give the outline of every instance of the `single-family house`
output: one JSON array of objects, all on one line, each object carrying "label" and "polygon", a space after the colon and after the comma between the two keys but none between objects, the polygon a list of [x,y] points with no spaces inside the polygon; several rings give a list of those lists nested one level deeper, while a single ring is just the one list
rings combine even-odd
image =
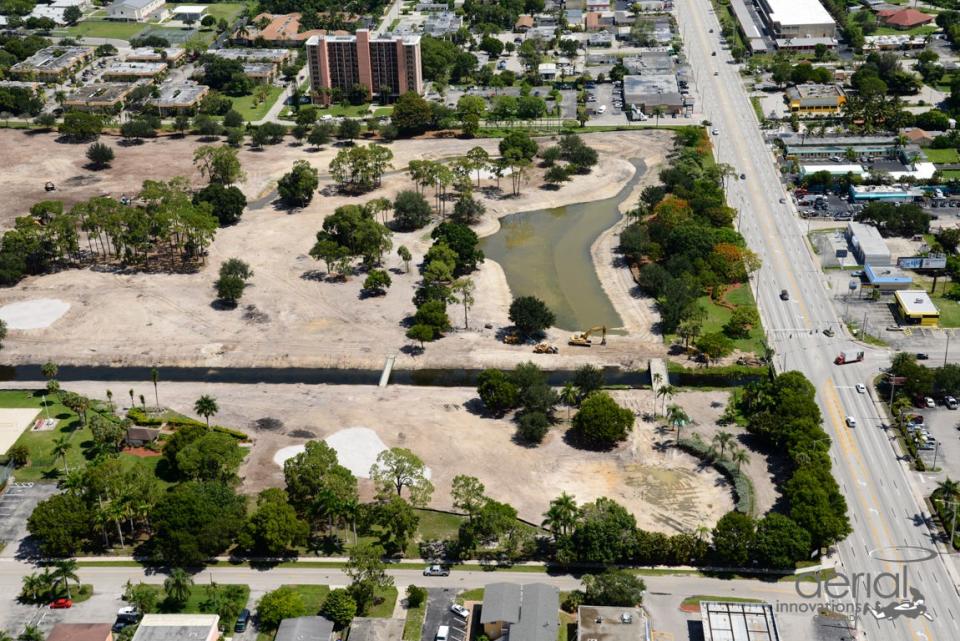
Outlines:
[{"label": "single-family house", "polygon": [[480,621],[484,634],[493,641],[505,636],[511,641],[556,641],[559,625],[558,617],[559,601],[559,592],[555,587],[540,583],[526,584],[522,585],[513,583],[496,583],[487,585],[485,589]]}]

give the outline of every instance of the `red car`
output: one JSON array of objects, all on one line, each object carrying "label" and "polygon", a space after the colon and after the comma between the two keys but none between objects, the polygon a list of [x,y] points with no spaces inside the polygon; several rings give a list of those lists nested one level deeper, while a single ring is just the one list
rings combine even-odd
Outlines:
[{"label": "red car", "polygon": [[50,609],[68,609],[72,607],[73,603],[71,599],[65,598],[58,598],[50,604]]}]

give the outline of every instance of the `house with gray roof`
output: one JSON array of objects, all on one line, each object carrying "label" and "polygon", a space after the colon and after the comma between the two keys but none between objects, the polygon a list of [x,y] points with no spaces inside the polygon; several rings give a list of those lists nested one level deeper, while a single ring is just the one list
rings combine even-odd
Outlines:
[{"label": "house with gray roof", "polygon": [[282,620],[273,641],[330,641],[334,626],[331,621],[321,616],[303,616],[295,618],[290,618]]},{"label": "house with gray roof", "polygon": [[558,630],[559,591],[555,587],[540,583],[522,585],[507,583],[495,583],[485,587],[480,622],[483,628],[483,633],[492,641],[508,635],[511,641],[556,641]]}]

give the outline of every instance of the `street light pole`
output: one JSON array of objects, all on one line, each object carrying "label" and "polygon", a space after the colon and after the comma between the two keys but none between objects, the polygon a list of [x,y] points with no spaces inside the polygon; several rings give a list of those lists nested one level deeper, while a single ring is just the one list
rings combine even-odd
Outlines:
[{"label": "street light pole", "polygon": [[949,349],[950,338],[951,336],[949,332],[947,332],[946,335],[946,346],[943,365],[946,366],[948,357]]},{"label": "street light pole", "polygon": [[936,471],[936,465],[939,448],[939,441],[935,441],[935,450],[933,462],[931,471]]}]

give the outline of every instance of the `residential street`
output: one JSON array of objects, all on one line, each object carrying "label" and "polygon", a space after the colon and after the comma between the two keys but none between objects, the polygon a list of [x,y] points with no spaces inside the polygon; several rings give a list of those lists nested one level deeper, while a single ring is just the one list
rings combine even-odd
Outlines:
[{"label": "residential street", "polygon": [[[856,383],[868,383],[888,361],[888,353],[868,349],[864,363],[834,366],[833,359],[841,349],[866,349],[852,341],[834,311],[822,274],[809,250],[802,229],[784,192],[769,148],[765,144],[739,76],[739,68],[719,45],[720,27],[707,0],[678,4],[678,16],[693,67],[697,69],[705,113],[719,131],[716,143],[720,162],[730,163],[746,178],[730,183],[729,202],[743,212],[741,228],[751,248],[764,260],[756,281],[759,308],[779,370],[800,369],[815,385],[827,430],[833,437],[832,454],[834,470],[848,503],[854,532],[838,549],[851,583],[872,582],[880,572],[901,572],[907,565],[897,562],[911,553],[895,546],[935,547],[917,478],[899,458],[888,434],[880,429],[881,417],[870,396],[855,392]],[[960,637],[960,602],[952,559],[943,552],[928,560],[910,563],[909,584],[923,594],[927,617],[882,620],[868,614],[860,619],[868,639],[950,640]],[[884,604],[890,601],[860,587],[859,603]],[[835,338],[826,338],[821,332],[831,326],[838,332]],[[845,427],[845,416],[857,418],[857,428]],[[780,300],[781,289],[789,293],[789,301]]]}]

